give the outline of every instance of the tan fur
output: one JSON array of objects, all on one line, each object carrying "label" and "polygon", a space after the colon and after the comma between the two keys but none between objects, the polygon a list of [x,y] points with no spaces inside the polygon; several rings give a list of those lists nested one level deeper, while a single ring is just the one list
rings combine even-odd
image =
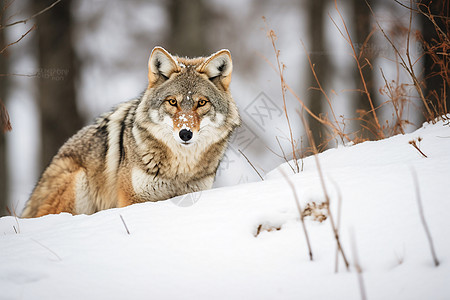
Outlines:
[{"label": "tan fur", "polygon": [[[240,124],[239,113],[229,90],[232,69],[231,58],[228,50],[222,50],[206,58],[191,59],[175,57],[162,48],[156,47],[152,52],[149,61],[148,87],[141,98],[120,104],[117,108],[99,118],[96,123],[83,128],[63,145],[41,177],[32,194],[22,215],[24,217],[38,217],[43,215],[64,212],[75,214],[90,214],[100,210],[148,201],[159,201],[183,194],[211,188],[217,168],[224,153],[230,136],[236,126]],[[182,137],[180,132],[184,129],[191,132],[193,137]]]},{"label": "tan fur", "polygon": [[132,204],[139,201],[135,201],[136,195],[132,186],[130,170],[128,169],[122,169],[120,175],[119,173],[118,188],[118,200],[117,207],[124,207]]},{"label": "tan fur", "polygon": [[187,127],[195,131],[198,131],[200,126],[199,114],[194,111],[190,111],[184,112],[180,110],[176,113],[175,113],[173,122],[174,124],[174,129],[175,127],[178,131],[181,129],[185,127]]},{"label": "tan fur", "polygon": [[23,214],[27,215],[33,212],[36,217],[42,216],[47,214],[51,214],[63,212],[75,213],[74,209],[75,205],[75,178],[80,169],[70,158],[65,158],[57,161],[48,168],[47,171],[41,180],[41,193],[37,193],[33,194],[26,209]]}]

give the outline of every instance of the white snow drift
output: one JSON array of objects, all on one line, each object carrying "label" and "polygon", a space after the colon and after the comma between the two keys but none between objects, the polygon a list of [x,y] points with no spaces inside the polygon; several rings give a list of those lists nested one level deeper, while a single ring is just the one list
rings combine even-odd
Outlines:
[{"label": "white snow drift", "polygon": [[[339,218],[342,245],[351,266],[348,272],[339,256],[339,271],[335,273],[336,245],[329,219],[322,222],[306,217],[305,222],[311,241],[314,260],[310,261],[303,231],[292,191],[278,169],[270,172],[265,181],[212,190],[159,202],[134,205],[125,208],[103,211],[90,216],[52,215],[34,219],[0,218],[0,299],[360,299],[361,295],[354,264],[354,247],[359,258],[367,299],[450,299],[450,125],[442,121],[432,125],[428,123],[414,133],[327,151],[319,155],[335,223]],[[303,160],[303,171],[295,175],[286,163],[281,166],[295,185],[302,207],[314,203],[319,207],[325,200],[313,156]],[[419,187],[424,215],[431,233],[440,265],[434,266],[428,241],[420,217],[416,191]],[[408,143],[420,137],[418,145],[426,158]],[[418,186],[413,182],[412,171],[417,172]],[[125,220],[129,235],[120,216]]]}]

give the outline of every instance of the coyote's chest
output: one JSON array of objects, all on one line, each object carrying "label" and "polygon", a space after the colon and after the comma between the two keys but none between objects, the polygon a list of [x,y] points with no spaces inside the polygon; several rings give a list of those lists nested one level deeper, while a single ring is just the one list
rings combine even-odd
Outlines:
[{"label": "coyote's chest", "polygon": [[132,169],[131,174],[131,181],[134,192],[138,197],[140,199],[146,201],[156,201],[168,199],[180,195],[198,191],[212,188],[214,176],[210,176],[199,179],[194,178],[187,181],[175,178],[171,179],[167,179],[160,177],[157,175],[149,174],[140,168],[137,167]]}]

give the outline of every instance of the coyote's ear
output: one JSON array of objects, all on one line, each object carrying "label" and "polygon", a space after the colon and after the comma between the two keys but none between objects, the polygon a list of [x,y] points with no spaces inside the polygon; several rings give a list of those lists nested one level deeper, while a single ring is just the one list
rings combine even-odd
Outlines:
[{"label": "coyote's ear", "polygon": [[177,62],[170,53],[161,47],[155,47],[152,51],[149,59],[148,66],[148,71],[149,87],[153,87],[158,83],[162,82],[168,79],[172,73],[180,71],[180,68]]},{"label": "coyote's ear", "polygon": [[197,69],[198,72],[206,74],[211,81],[216,84],[220,83],[226,91],[228,89],[231,80],[232,66],[231,54],[230,54],[229,50],[223,49],[213,54],[204,61]]}]

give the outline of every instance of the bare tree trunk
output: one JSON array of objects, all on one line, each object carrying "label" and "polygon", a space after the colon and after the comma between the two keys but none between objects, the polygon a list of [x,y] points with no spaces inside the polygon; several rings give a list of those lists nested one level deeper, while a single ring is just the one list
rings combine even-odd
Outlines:
[{"label": "bare tree trunk", "polygon": [[[331,64],[325,48],[324,25],[325,20],[324,13],[328,0],[316,0],[308,2],[309,19],[308,24],[308,28],[310,40],[310,57],[316,74],[320,83],[326,92],[326,86],[327,80],[331,77],[328,75],[332,72],[331,68]],[[308,97],[308,106],[313,113],[318,116],[321,114],[326,113],[324,104],[326,100],[321,92],[316,90],[310,90]],[[315,142],[319,149],[323,149],[326,145],[323,144],[325,138],[323,127],[320,123],[308,115],[308,123]],[[310,87],[318,87],[317,83],[311,71],[308,81]]]},{"label": "bare tree trunk", "polygon": [[[365,1],[359,0],[352,0],[353,10],[353,14],[352,18],[353,24],[353,29],[355,30],[356,36],[352,38],[358,56],[361,50],[362,52],[360,62],[363,67],[362,72],[366,82],[367,88],[373,100],[377,92],[375,86],[373,71],[366,62],[366,58],[370,62],[372,62],[374,51],[373,45],[369,40],[367,44],[363,44],[371,32],[371,13]],[[360,112],[361,119],[358,122],[357,128],[361,129],[361,137],[365,139],[374,139],[376,136],[370,131],[373,129],[374,121],[367,95],[363,93],[356,93],[354,99],[355,111]],[[359,71],[355,68],[353,75],[356,89],[363,90],[363,85]],[[363,126],[367,127],[369,130],[361,128]]]},{"label": "bare tree trunk", "polygon": [[[443,99],[445,94],[447,98],[443,100],[446,102],[447,113],[450,109],[450,101],[448,79],[446,84],[440,74],[441,70],[438,63],[436,63],[431,56],[427,54],[424,57],[424,68],[426,92],[427,98],[435,108],[439,111],[440,102],[436,99]],[[443,32],[447,33],[447,37],[449,37],[450,22],[444,22],[449,16],[450,4],[450,0],[422,0],[421,3],[429,7],[432,15],[441,16],[447,18],[435,17],[434,19],[436,23],[441,29]],[[436,45],[436,41],[440,40],[437,34],[435,27],[429,19],[422,15],[421,14],[422,31],[425,42],[430,45]],[[444,55],[440,55],[448,68],[448,56]],[[445,49],[441,48],[434,50],[434,52],[445,52]],[[422,10],[426,10],[423,7]]]},{"label": "bare tree trunk", "polygon": [[210,17],[209,11],[207,6],[203,0],[194,0],[190,1],[180,0],[171,0],[166,3],[168,3],[170,31],[168,37],[169,51],[183,56],[195,57],[209,54],[210,50],[207,44],[206,36],[206,32],[208,28],[208,21]]},{"label": "bare tree trunk", "polygon": [[[2,128],[0,128],[0,216],[3,216],[7,214],[6,206],[8,205],[9,201],[9,182],[8,177],[9,175],[7,162],[6,143],[6,139],[5,135],[2,131]],[[0,101],[6,102],[6,100],[8,89],[8,76],[0,76]],[[5,51],[0,58],[0,74],[7,74],[8,70],[7,51]],[[0,30],[0,49],[3,49],[6,45],[4,30]],[[0,2],[0,7],[3,8],[6,1],[2,0]],[[3,23],[3,19],[0,15],[0,25],[4,24]]]},{"label": "bare tree trunk", "polygon": [[[41,167],[45,167],[56,153],[60,146],[72,135],[83,126],[83,122],[77,110],[76,99],[75,81],[78,75],[78,70],[72,42],[72,31],[71,0],[66,0],[59,3],[46,13],[37,17],[38,59],[39,64],[38,81],[39,93],[38,97],[41,128]],[[34,0],[34,10],[38,11],[54,2],[53,0],[40,1]]]}]

